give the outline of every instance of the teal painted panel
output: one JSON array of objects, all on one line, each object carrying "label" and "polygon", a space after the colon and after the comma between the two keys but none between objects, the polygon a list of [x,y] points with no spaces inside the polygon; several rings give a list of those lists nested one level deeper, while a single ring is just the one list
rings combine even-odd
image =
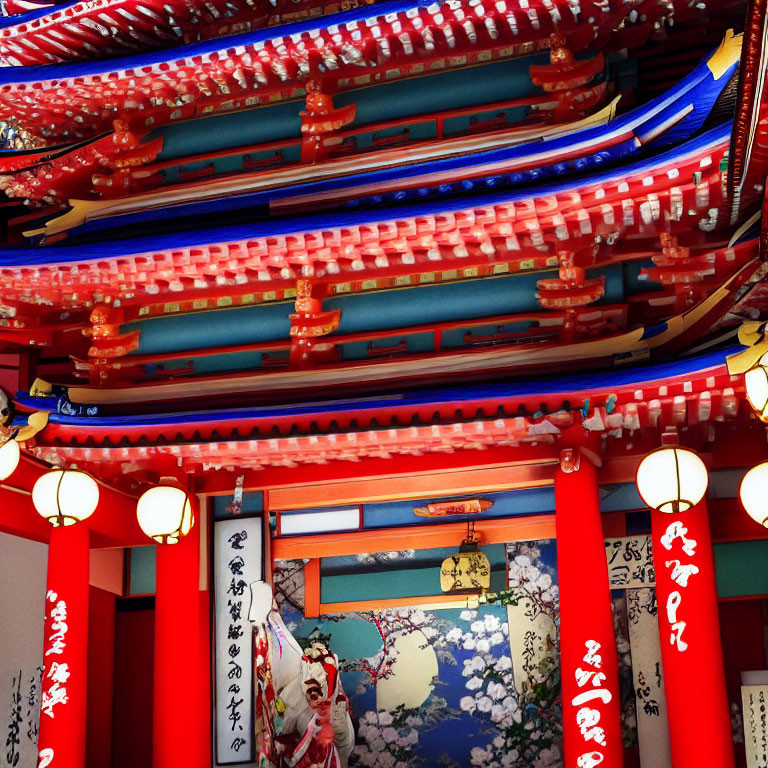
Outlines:
[{"label": "teal painted panel", "polygon": [[404,342],[405,351],[409,353],[419,353],[430,352],[434,350],[434,334],[430,333],[400,335],[368,341],[351,342],[339,345],[342,360],[355,360],[386,356],[386,350],[391,348],[393,354],[401,351]]},{"label": "teal painted panel", "polygon": [[341,145],[347,147],[352,146],[358,151],[370,149],[378,143],[381,144],[383,139],[387,136],[407,135],[409,141],[420,141],[437,138],[436,123],[430,118],[428,122],[416,123],[403,127],[398,125],[396,128],[358,134],[354,137],[346,138]]},{"label": "teal painted panel", "polygon": [[140,342],[135,354],[150,354],[244,344],[256,344],[260,342],[288,339],[290,326],[289,314],[294,311],[294,303],[290,301],[254,307],[249,307],[184,314],[133,322],[121,326],[121,332],[141,331]]},{"label": "teal painted panel", "polygon": [[713,548],[715,563],[718,596],[722,598],[743,596],[768,594],[768,540],[715,544]]},{"label": "teal painted panel", "polygon": [[368,341],[362,340],[338,345],[341,353],[341,360],[357,360],[366,359],[368,356]]},{"label": "teal painted panel", "polygon": [[396,570],[385,572],[375,572],[326,576],[321,579],[321,603],[330,603],[392,598],[408,596],[425,596],[440,593],[440,568],[422,568],[420,569]]},{"label": "teal painted panel", "polygon": [[549,63],[548,55],[538,55],[413,78],[408,80],[347,91],[334,96],[334,105],[339,106],[355,103],[357,107],[354,125],[391,120],[514,99],[540,93],[540,88],[532,84],[529,73],[530,64]]},{"label": "teal painted panel", "polygon": [[487,130],[491,127],[489,123],[493,124],[498,123],[494,130],[499,130],[505,127],[523,122],[530,112],[530,107],[518,107],[498,110],[478,112],[474,115],[448,118],[444,122],[444,135],[448,137],[455,134],[461,134],[473,128]]},{"label": "teal painted panel", "polygon": [[233,147],[253,145],[278,141],[293,137],[300,137],[300,110],[304,108],[303,101],[291,102],[209,117],[201,120],[191,120],[165,126],[152,133],[148,139],[163,137],[163,148],[158,158],[161,162],[176,158],[190,156],[204,152],[212,153]]},{"label": "teal painted panel", "polygon": [[[409,570],[438,567],[442,564],[443,560],[457,551],[458,546],[410,550],[406,553],[398,553],[398,557],[387,560],[381,559],[377,565],[373,555],[363,562],[358,555],[325,557],[321,558],[321,573],[323,577],[330,575],[380,572],[385,569],[392,570],[396,568]],[[503,568],[506,561],[505,544],[491,544],[480,547],[493,567]]]},{"label": "teal painted panel", "polygon": [[663,291],[664,287],[661,283],[649,279],[641,273],[642,269],[654,267],[652,260],[646,260],[634,262],[630,264],[624,264],[624,288],[628,296],[655,291]]},{"label": "teal painted panel", "polygon": [[[241,514],[255,514],[262,513],[264,508],[263,495],[262,491],[244,493],[243,498]],[[213,507],[215,520],[227,519],[234,516],[228,513],[227,508],[232,504],[232,495],[214,497]],[[233,477],[232,482],[234,487],[235,478]]]},{"label": "teal painted panel", "polygon": [[154,594],[156,587],[156,546],[134,547],[130,549],[130,572],[129,595]]},{"label": "teal painted panel", "polygon": [[174,183],[185,180],[185,175],[194,170],[196,164],[198,170],[214,170],[216,174],[233,173],[244,171],[249,172],[274,168],[279,165],[295,163],[300,160],[300,145],[296,144],[277,150],[254,151],[247,153],[233,151],[233,154],[195,164],[184,163],[166,168],[161,173],[167,183]]},{"label": "teal painted panel", "polygon": [[[549,62],[548,54],[538,55],[408,79],[403,81],[355,89],[334,96],[336,107],[354,103],[357,107],[354,126],[392,120],[508,100],[541,93],[541,89],[533,85],[529,76],[529,68],[532,63],[545,64]],[[305,106],[303,99],[163,126],[151,133],[147,140],[163,137],[163,147],[157,160],[162,161],[208,152],[212,153],[233,147],[253,145],[300,137],[300,112]]]},{"label": "teal painted panel", "polygon": [[[490,343],[482,337],[489,337],[500,334],[523,333],[539,324],[531,321],[522,321],[503,324],[483,325],[459,328],[449,330],[442,332],[442,348],[453,348],[482,343]],[[557,335],[557,329],[552,329],[552,336]]]},{"label": "teal painted panel", "polygon": [[[535,294],[538,279],[557,276],[555,270],[512,275],[331,297],[323,302],[324,310],[341,310],[339,327],[330,338],[344,334],[397,330],[407,326],[454,322],[490,316],[542,311]],[[284,301],[266,305],[199,312],[136,321],[120,326],[121,332],[140,331],[139,347],[133,354],[152,354],[272,341],[289,340],[290,316],[294,309],[294,303]],[[635,291],[639,264],[610,266],[586,271],[588,277],[604,276],[605,294],[598,304],[622,303],[625,299],[625,282]],[[655,284],[648,281],[643,283],[643,290],[653,290]],[[418,340],[419,352],[427,342],[426,338]]]},{"label": "teal painted panel", "polygon": [[[393,330],[405,326],[457,321],[499,315],[542,311],[535,296],[537,280],[547,277],[556,277],[556,271],[550,270],[545,272],[486,278],[456,282],[380,291],[346,296],[335,296],[324,301],[324,310],[342,310],[339,327],[335,334],[356,333],[373,330]],[[589,277],[604,275],[606,295],[600,303],[617,303],[624,300],[624,276],[621,266],[614,265],[586,272]],[[397,312],[392,311],[392,306],[397,306]]]},{"label": "teal painted panel", "polygon": [[333,624],[331,632],[333,652],[337,654],[340,659],[371,658],[381,651],[383,646],[383,641],[374,623],[353,614],[346,614],[344,621]]},{"label": "teal painted panel", "polygon": [[[514,517],[531,514],[550,513],[554,511],[554,490],[550,487],[486,494],[478,494],[463,496],[430,498],[419,500],[403,500],[388,502],[378,502],[363,505],[364,528],[381,528],[408,525],[438,525],[446,522],[446,518],[436,517],[417,517],[414,513],[414,507],[435,503],[475,498],[493,501],[493,507],[480,514],[450,516],[450,522],[462,522],[494,517]],[[470,413],[465,412],[464,416],[473,415],[474,411]],[[483,547],[484,552],[492,547]],[[490,560],[491,555],[486,551]]]},{"label": "teal painted panel", "polygon": [[[423,597],[441,594],[440,581],[440,567],[434,567],[324,576],[321,580],[321,602],[325,604],[329,603],[410,597]],[[491,591],[504,588],[506,580],[506,568],[502,566],[491,570]]]}]

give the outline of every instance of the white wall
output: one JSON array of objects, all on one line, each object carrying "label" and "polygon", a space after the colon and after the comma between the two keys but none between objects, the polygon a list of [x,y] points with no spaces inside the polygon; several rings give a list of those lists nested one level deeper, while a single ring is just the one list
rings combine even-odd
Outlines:
[{"label": "white wall", "polygon": [[[0,768],[34,768],[37,764],[37,730],[39,719],[40,670],[42,663],[47,553],[47,545],[0,533]],[[21,700],[18,745],[5,745],[15,721],[13,698],[20,688]]]}]

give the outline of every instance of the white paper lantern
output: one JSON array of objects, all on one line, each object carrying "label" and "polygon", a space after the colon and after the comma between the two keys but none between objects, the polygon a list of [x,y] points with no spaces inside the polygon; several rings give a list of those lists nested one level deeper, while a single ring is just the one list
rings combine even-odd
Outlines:
[{"label": "white paper lantern", "polygon": [[187,534],[191,529],[193,522],[192,509],[190,501],[184,490],[173,486],[160,485],[152,488],[145,492],[140,498],[137,505],[137,516],[139,525],[145,534],[159,543],[166,544],[178,543],[181,537]]},{"label": "white paper lantern", "polygon": [[705,495],[708,484],[708,475],[706,467],[698,455],[693,451],[675,446],[669,446],[654,451],[645,457],[638,468],[636,482],[639,493],[646,505],[665,513],[684,512],[699,503]]},{"label": "white paper lantern", "polygon": [[739,494],[743,505],[748,515],[763,526],[768,527],[768,461],[749,470],[744,477],[741,484]]},{"label": "white paper lantern", "polygon": [[762,421],[768,421],[768,353],[761,357],[756,365],[746,372],[745,377],[745,382],[747,397],[751,405]]},{"label": "white paper lantern", "polygon": [[80,470],[53,470],[39,477],[33,488],[32,495],[33,503],[38,513],[56,527],[73,525],[91,516],[98,505],[99,495],[98,485],[92,476]]},{"label": "white paper lantern", "polygon": [[20,460],[20,451],[18,443],[13,438],[0,445],[0,481],[3,481],[10,477],[16,469]]}]

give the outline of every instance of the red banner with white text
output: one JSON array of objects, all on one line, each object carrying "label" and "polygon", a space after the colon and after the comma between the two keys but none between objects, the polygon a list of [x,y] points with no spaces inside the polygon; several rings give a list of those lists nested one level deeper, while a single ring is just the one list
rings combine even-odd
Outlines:
[{"label": "red banner with white text", "polygon": [[43,673],[41,695],[41,710],[38,745],[39,768],[84,768],[86,752],[87,663],[89,579],[89,529],[82,523],[72,526],[52,529],[49,544],[45,609]]},{"label": "red banner with white text", "polygon": [[708,516],[705,501],[685,512],[671,515],[652,510],[652,537],[663,667],[672,761],[675,768],[699,768],[706,766],[734,768],[734,755],[726,693],[713,556]]},{"label": "red banner with white text", "polygon": [[578,471],[567,473],[558,467],[555,474],[555,496],[558,568],[560,596],[560,632],[564,743],[564,768],[620,768],[623,764],[617,658],[608,575],[595,469],[586,457],[582,457]]}]

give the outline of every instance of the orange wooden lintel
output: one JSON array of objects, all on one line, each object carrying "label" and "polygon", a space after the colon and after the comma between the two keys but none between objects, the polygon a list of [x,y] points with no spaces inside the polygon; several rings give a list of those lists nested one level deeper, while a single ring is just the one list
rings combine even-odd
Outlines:
[{"label": "orange wooden lintel", "polygon": [[425,609],[442,608],[465,608],[472,607],[472,596],[451,594],[441,594],[432,596],[412,597],[407,597],[321,604],[319,614],[324,615],[335,613],[358,612],[409,606],[418,606]]},{"label": "orange wooden lintel", "polygon": [[[308,561],[304,566],[304,614],[305,618],[317,618],[320,614],[320,561],[319,557],[315,556]],[[274,555],[274,546],[273,548],[273,557]]]},{"label": "orange wooden lintel", "polygon": [[552,456],[537,464],[513,465],[424,474],[398,476],[394,482],[392,476],[368,477],[345,482],[308,485],[290,488],[274,488],[270,490],[270,503],[273,510],[285,510],[387,501],[405,498],[413,499],[455,495],[469,492],[482,493],[520,488],[531,488],[552,485],[556,458]]},{"label": "orange wooden lintel", "polygon": [[[412,548],[417,545],[419,549],[459,546],[467,531],[466,522],[408,526],[378,530],[372,529],[361,531],[272,539],[272,555],[274,559],[295,559],[353,555],[373,552],[396,551]],[[475,533],[479,535],[481,545],[551,538],[555,537],[555,519],[553,514],[514,518],[475,520]],[[305,604],[309,606],[309,584],[308,577],[310,564],[305,566]],[[319,581],[319,560],[317,570]],[[319,606],[319,587],[317,601]]]}]

